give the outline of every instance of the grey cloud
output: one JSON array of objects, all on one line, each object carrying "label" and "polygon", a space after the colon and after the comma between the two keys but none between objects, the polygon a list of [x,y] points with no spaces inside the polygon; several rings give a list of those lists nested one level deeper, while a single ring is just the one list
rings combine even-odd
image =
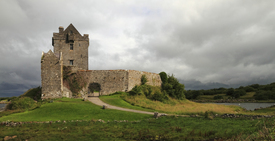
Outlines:
[{"label": "grey cloud", "polygon": [[9,0],[0,2],[0,16],[1,20],[0,27],[0,60],[0,87],[10,85],[2,90],[6,93],[17,87],[21,90],[40,85],[40,59],[42,51],[47,52],[52,49],[51,40],[53,32],[58,32],[58,26],[67,27],[70,23],[74,24],[81,34],[89,34],[90,39],[89,56],[89,69],[130,69],[154,72],[158,73],[164,71],[177,77],[191,89],[210,88],[217,86],[234,86],[255,83],[270,83],[275,80],[274,74],[275,63],[274,54],[275,18],[275,1],[271,0],[261,1],[253,1],[249,0],[241,1],[237,0],[219,1],[215,2],[211,1],[194,2],[186,1],[178,1],[174,3],[170,1],[149,2],[145,1],[111,1],[59,1]]}]

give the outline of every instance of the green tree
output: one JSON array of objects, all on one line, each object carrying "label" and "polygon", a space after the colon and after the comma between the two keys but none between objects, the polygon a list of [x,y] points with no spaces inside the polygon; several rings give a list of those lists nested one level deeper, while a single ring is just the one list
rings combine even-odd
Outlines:
[{"label": "green tree", "polygon": [[162,84],[162,91],[166,93],[171,97],[182,100],[183,99],[185,99],[184,90],[184,85],[179,83],[179,81],[172,75],[170,76],[168,76],[167,83]]},{"label": "green tree", "polygon": [[161,78],[163,84],[167,83],[168,78],[166,73],[164,72],[160,72],[159,74]]},{"label": "green tree", "polygon": [[233,88],[229,88],[227,91],[226,95],[232,96],[234,92],[234,89]]}]

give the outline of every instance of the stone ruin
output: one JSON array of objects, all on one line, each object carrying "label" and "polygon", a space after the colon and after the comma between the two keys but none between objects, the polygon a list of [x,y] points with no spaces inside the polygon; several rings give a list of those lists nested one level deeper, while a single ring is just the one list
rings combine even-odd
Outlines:
[{"label": "stone ruin", "polygon": [[[141,85],[141,76],[146,75],[148,85],[161,86],[161,80],[159,74],[148,72],[133,70],[88,70],[88,63],[89,57],[88,53],[89,41],[89,35],[84,33],[83,37],[71,23],[64,31],[64,27],[59,27],[59,33],[53,33],[52,41],[53,51],[50,50],[46,53],[42,52],[41,63],[41,67],[42,99],[67,97],[69,98],[76,97],[87,98],[88,96],[92,96],[107,95],[119,91],[129,91],[136,85]],[[79,84],[80,89],[77,93],[73,91],[72,86],[67,80],[70,76],[74,83]],[[62,70],[66,68],[66,75],[64,70]]]}]

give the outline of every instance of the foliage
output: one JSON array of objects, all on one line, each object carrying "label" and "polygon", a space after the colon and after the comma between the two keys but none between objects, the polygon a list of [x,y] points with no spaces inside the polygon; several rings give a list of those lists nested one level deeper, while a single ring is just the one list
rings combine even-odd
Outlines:
[{"label": "foliage", "polygon": [[105,123],[99,122],[95,119],[90,119],[87,121],[66,121],[66,123],[60,122],[47,123],[39,124],[35,123],[31,124],[24,124],[15,127],[1,126],[0,131],[0,141],[6,136],[18,135],[14,140],[274,140],[274,118],[265,120],[255,119],[256,120],[244,119],[235,119],[233,120],[229,118],[224,119],[220,118],[215,118],[212,120],[205,118],[167,117],[162,117],[158,119],[152,119],[142,120],[139,122],[116,122],[112,121],[107,124]]},{"label": "foliage", "polygon": [[142,94],[141,87],[137,85],[135,85],[134,88],[133,87],[131,91],[129,91],[129,95],[133,96],[140,95]]},{"label": "foliage", "polygon": [[[162,83],[162,93],[166,94],[173,98],[175,98],[181,100],[185,99],[184,90],[185,92],[184,87],[184,85],[179,83],[179,81],[172,75],[170,76],[168,76],[167,82],[165,83]],[[164,72],[162,72],[161,75],[163,82],[165,82],[166,80],[167,75],[165,76],[166,73]]]},{"label": "foliage", "polygon": [[[165,72],[161,72],[160,74],[163,82],[162,84],[161,91],[155,87],[147,85],[144,83],[143,82],[141,86],[137,86],[137,84],[129,93],[129,95],[133,96],[140,95],[144,95],[148,98],[152,100],[160,101],[163,102],[169,99],[168,96],[170,96],[170,97],[182,100],[185,99],[184,90],[184,85],[179,83],[179,82],[173,75],[168,77],[167,76]],[[146,78],[144,74],[141,79],[141,81]],[[166,77],[167,78],[167,82],[166,79]],[[153,89],[154,87],[154,91]]]},{"label": "foliage", "polygon": [[71,67],[69,66],[63,66],[63,82],[64,86],[68,88],[72,91],[73,95],[73,96],[77,96],[80,90],[87,85],[87,81],[89,80],[85,79],[82,75],[84,75],[78,72],[74,73],[71,71]]},{"label": "foliage", "polygon": [[20,97],[22,98],[17,98],[11,101],[12,102],[7,105],[7,109],[12,110],[24,110],[33,109],[37,107],[37,104],[36,103],[32,98],[28,97]]},{"label": "foliage", "polygon": [[129,93],[130,96],[134,96],[143,95],[147,97],[148,99],[155,100],[163,102],[167,100],[168,100],[167,94],[165,92],[161,92],[160,88],[156,87],[157,86],[146,85],[142,85],[138,86],[136,85]]},{"label": "foliage", "polygon": [[223,96],[219,95],[215,95],[217,96],[214,96],[214,100],[221,99],[223,99]]},{"label": "foliage", "polygon": [[271,99],[275,100],[275,91],[266,91],[260,90],[259,92],[258,90],[254,96],[255,99],[258,100],[266,100]]},{"label": "foliage", "polygon": [[187,91],[185,91],[186,98],[189,99],[195,99],[199,96],[204,94],[203,93],[201,90],[192,90],[194,91],[189,90]]},{"label": "foliage", "polygon": [[244,96],[246,94],[245,90],[238,90],[234,91],[233,95],[230,95],[235,98],[239,98],[240,96]]},{"label": "foliage", "polygon": [[234,88],[229,88],[227,92],[226,91],[226,95],[232,96],[234,93]]},{"label": "foliage", "polygon": [[145,85],[148,81],[146,77],[146,75],[142,75],[141,78],[141,85]]},{"label": "foliage", "polygon": [[249,86],[244,88],[246,92],[255,92],[256,91],[253,87]]},{"label": "foliage", "polygon": [[163,84],[167,83],[168,79],[167,74],[164,72],[160,72],[159,74],[161,78]]},{"label": "foliage", "polygon": [[19,98],[24,97],[29,97],[37,101],[40,100],[41,100],[41,92],[42,88],[39,86],[36,88],[34,88],[30,89],[22,95],[19,96]]},{"label": "foliage", "polygon": [[155,94],[153,94],[150,98],[150,99],[158,101],[163,102],[169,99],[168,98],[168,97],[166,93],[164,91],[163,93],[160,91],[156,91]]}]

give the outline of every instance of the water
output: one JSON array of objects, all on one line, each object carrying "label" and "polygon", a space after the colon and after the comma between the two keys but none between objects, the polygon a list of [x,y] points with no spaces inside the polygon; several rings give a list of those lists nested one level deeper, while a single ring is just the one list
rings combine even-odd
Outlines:
[{"label": "water", "polygon": [[275,105],[275,103],[213,103],[211,104],[216,104],[231,105],[236,105],[244,108],[248,110],[253,110],[257,108],[262,108],[260,107],[264,108],[269,107],[273,105]]}]

